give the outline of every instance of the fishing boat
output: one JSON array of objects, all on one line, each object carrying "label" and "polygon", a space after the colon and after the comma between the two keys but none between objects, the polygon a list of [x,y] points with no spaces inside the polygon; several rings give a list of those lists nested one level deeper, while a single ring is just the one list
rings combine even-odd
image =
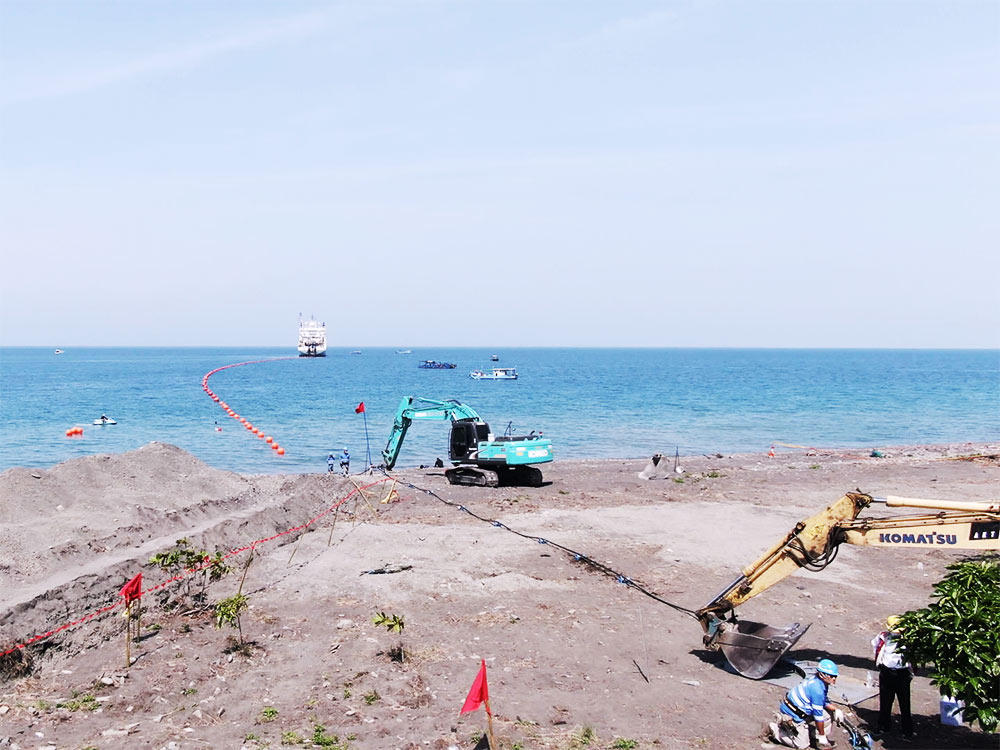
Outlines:
[{"label": "fishing boat", "polygon": [[54,352],[55,355],[59,355],[64,353],[64,351],[60,349],[55,349]]},{"label": "fishing boat", "polygon": [[413,352],[409,349],[404,349],[400,350],[396,350],[396,354],[410,354]]},{"label": "fishing boat", "polygon": [[499,356],[496,354],[492,354],[490,358],[493,362],[499,361]]},{"label": "fishing boat", "polygon": [[490,370],[473,370],[470,374],[471,378],[479,380],[513,380],[518,379],[516,368],[511,367],[507,368],[493,368]]},{"label": "fishing boat", "polygon": [[455,363],[443,362],[432,360],[423,360],[418,366],[419,368],[426,369],[454,369],[458,366]]},{"label": "fishing boat", "polygon": [[308,357],[322,357],[326,355],[327,346],[326,333],[326,325],[317,321],[311,316],[309,320],[304,321],[300,312],[299,321],[298,350],[299,356]]}]

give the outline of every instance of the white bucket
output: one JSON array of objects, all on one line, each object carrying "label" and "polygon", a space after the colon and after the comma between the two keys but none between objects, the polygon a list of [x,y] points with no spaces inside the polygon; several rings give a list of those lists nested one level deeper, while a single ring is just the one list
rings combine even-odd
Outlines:
[{"label": "white bucket", "polygon": [[964,707],[964,703],[950,696],[942,695],[940,699],[940,720],[942,725],[959,726],[963,725],[963,719],[962,710]]}]

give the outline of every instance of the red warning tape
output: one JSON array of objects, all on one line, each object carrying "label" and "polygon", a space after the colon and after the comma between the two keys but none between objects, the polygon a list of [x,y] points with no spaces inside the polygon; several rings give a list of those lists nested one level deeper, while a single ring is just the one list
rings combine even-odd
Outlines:
[{"label": "red warning tape", "polygon": [[[390,477],[384,477],[365,485],[359,486],[317,515],[300,525],[279,532],[271,536],[255,540],[249,544],[230,551],[217,560],[207,558],[202,564],[187,569],[183,572],[139,593],[138,597],[155,592],[192,574],[202,571],[219,561],[234,557],[248,550],[253,550],[259,545],[306,528],[338,508],[353,496],[364,490],[390,480]],[[35,635],[29,639],[0,652],[0,658],[63,631],[81,624],[117,608],[125,598],[120,593],[113,603],[100,608],[80,618],[43,633]]]},{"label": "red warning tape", "polygon": [[228,416],[236,420],[250,432],[267,443],[277,455],[285,455],[285,450],[271,435],[265,435],[264,431],[236,412],[231,407],[209,388],[208,383],[211,376],[226,369],[248,365],[292,359],[299,359],[296,357],[281,357],[275,358],[234,363],[213,369],[204,375],[202,381],[202,387],[206,394],[222,408]]}]

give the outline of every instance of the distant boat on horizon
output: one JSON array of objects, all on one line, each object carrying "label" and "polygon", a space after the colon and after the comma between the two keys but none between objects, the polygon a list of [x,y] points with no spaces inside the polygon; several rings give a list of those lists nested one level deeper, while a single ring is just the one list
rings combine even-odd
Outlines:
[{"label": "distant boat on horizon", "polygon": [[326,325],[317,321],[311,316],[308,321],[304,321],[300,312],[299,319],[298,352],[301,357],[325,357],[327,348]]},{"label": "distant boat on horizon", "polygon": [[397,349],[396,354],[410,354],[413,352],[409,349],[404,349],[402,350],[398,350]]},{"label": "distant boat on horizon", "polygon": [[65,352],[61,349],[55,349],[54,354],[57,355],[63,354]]}]

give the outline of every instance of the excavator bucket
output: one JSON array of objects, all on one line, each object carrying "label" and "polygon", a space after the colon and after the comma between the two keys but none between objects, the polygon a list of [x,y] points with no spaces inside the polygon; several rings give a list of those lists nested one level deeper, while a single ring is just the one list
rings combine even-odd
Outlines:
[{"label": "excavator bucket", "polygon": [[765,676],[782,657],[804,634],[809,629],[809,624],[793,623],[784,627],[774,627],[761,623],[743,620],[729,624],[715,636],[714,642],[723,653],[732,667],[740,674],[751,679],[759,679]]}]

